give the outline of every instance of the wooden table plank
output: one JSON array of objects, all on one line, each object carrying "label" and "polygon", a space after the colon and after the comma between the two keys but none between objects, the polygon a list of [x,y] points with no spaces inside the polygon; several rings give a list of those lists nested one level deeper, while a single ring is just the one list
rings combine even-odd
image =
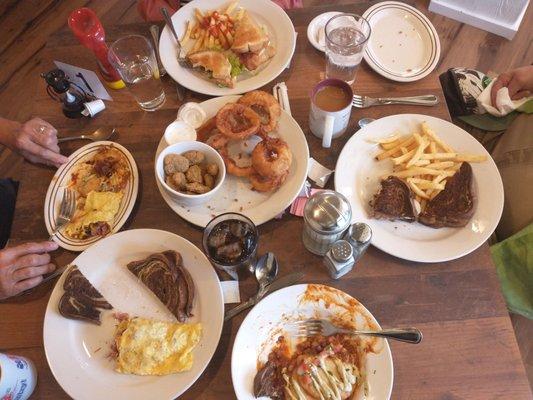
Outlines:
[{"label": "wooden table plank", "polygon": [[[270,221],[260,227],[260,252],[273,251],[278,256],[283,274],[298,270],[305,272],[309,282],[328,283],[359,298],[384,326],[417,325],[424,333],[424,342],[416,347],[393,343],[392,348],[395,364],[394,399],[476,399],[499,398],[532,399],[487,245],[456,261],[433,264],[421,264],[403,261],[371,248],[351,274],[338,281],[331,281],[321,265],[321,259],[306,251],[301,242],[302,219],[286,214],[283,219]],[[34,112],[48,120],[64,134],[90,131],[102,126],[115,126],[119,131],[118,141],[131,151],[138,165],[142,183],[136,207],[124,229],[154,227],[177,233],[200,247],[201,230],[181,220],[162,200],[155,183],[153,160],[158,141],[166,125],[175,118],[177,104],[173,82],[165,78],[167,102],[162,110],[152,113],[142,113],[125,91],[111,93],[114,99],[105,112],[90,120],[68,120],[63,117],[59,107],[46,96],[42,80],[35,85]],[[29,356],[36,362],[41,375],[34,398],[53,399],[67,398],[50,373],[42,346],[42,328],[45,308],[51,288],[48,284],[26,297],[0,304],[1,323],[0,346],[1,350]],[[287,81],[293,113],[306,135],[313,158],[333,169],[339,153],[349,136],[335,140],[330,150],[321,149],[319,140],[310,134],[307,121],[309,106],[308,94],[313,84],[323,77],[324,59],[306,40],[306,23],[329,6],[318,6],[311,9],[290,11],[298,33],[297,50],[290,68],[275,81]],[[363,64],[358,74],[355,91],[367,95],[409,95],[434,93],[442,100],[440,106],[429,108],[401,106],[378,107],[352,112],[349,132],[356,131],[356,121],[363,116],[376,118],[397,113],[425,113],[449,120],[436,72],[416,83],[398,84],[380,77]],[[13,243],[47,237],[42,213],[44,197],[54,170],[24,164],[13,232]],[[182,397],[186,399],[234,399],[230,373],[231,352],[234,337],[244,317],[244,312],[225,326],[215,356],[203,375]],[[89,52],[79,46],[68,30],[64,29],[49,39],[42,66],[43,70],[52,67],[51,61],[55,59],[94,69],[94,60]],[[109,41],[130,32],[148,34],[147,25],[106,26]],[[255,290],[253,278],[241,281],[241,297],[245,298]],[[71,261],[76,254],[61,250],[53,255],[59,265]],[[367,4],[335,7],[360,13]],[[79,147],[80,143],[71,143],[62,147],[67,154]],[[199,102],[207,98],[189,93],[189,98]]]}]

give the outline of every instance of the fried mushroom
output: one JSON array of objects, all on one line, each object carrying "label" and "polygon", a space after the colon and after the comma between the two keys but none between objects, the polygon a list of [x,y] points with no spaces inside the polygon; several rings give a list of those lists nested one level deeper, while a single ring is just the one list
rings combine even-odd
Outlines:
[{"label": "fried mushroom", "polygon": [[193,165],[186,171],[185,175],[188,183],[198,183],[202,184],[203,180],[202,171],[199,165]]},{"label": "fried mushroom", "polygon": [[200,164],[204,161],[205,157],[205,156],[202,152],[194,150],[193,150],[183,153],[182,156],[185,157],[189,161],[191,165],[196,165]]},{"label": "fried mushroom", "polygon": [[209,174],[204,174],[203,179],[204,177],[204,184],[211,189],[215,186],[215,177]]},{"label": "fried mushroom", "polygon": [[214,176],[212,177],[216,177],[218,175],[219,169],[217,164],[213,163],[208,163],[206,167],[206,170],[208,174]]},{"label": "fried mushroom", "polygon": [[203,194],[209,192],[211,189],[201,183],[196,182],[186,183],[186,190],[193,193],[198,194]]},{"label": "fried mushroom", "polygon": [[189,160],[185,157],[181,155],[175,154],[167,154],[164,159],[164,170],[167,175],[171,175],[177,172],[182,172],[182,173],[186,172],[189,168],[190,164]]}]

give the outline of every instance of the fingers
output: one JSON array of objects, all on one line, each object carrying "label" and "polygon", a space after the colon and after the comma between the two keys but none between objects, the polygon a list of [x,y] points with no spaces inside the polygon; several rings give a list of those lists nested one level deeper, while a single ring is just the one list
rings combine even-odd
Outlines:
[{"label": "fingers", "polygon": [[16,283],[13,287],[15,294],[17,294],[24,291],[32,288],[38,285],[43,279],[42,275],[40,275],[35,277],[20,281]]},{"label": "fingers", "polygon": [[499,76],[493,85],[491,91],[491,104],[495,107],[497,107],[496,103],[496,99],[497,93],[502,87],[506,86],[507,81],[505,77]]},{"label": "fingers", "polygon": [[43,254],[31,254],[25,255],[17,259],[13,266],[14,270],[30,267],[35,267],[45,265],[50,262],[50,256],[47,252]]},{"label": "fingers", "polygon": [[7,249],[16,256],[19,257],[29,254],[40,253],[45,253],[59,249],[57,243],[50,241],[46,241],[42,242],[35,242],[27,243]]},{"label": "fingers", "polygon": [[50,165],[53,165],[58,167],[68,161],[68,158],[60,154],[41,146],[36,143],[29,141],[26,145],[25,150],[29,153],[34,156],[34,159],[36,159],[40,162]]},{"label": "fingers", "polygon": [[36,277],[55,271],[55,265],[50,263],[42,265],[17,269],[13,274],[13,281],[17,282]]},{"label": "fingers", "polygon": [[518,100],[522,98],[527,97],[531,95],[531,92],[528,90],[521,90],[519,91],[510,98],[513,100]]},{"label": "fingers", "polygon": [[517,77],[513,77],[510,81],[507,87],[509,91],[509,96],[512,98],[520,91],[524,89],[523,84]]}]

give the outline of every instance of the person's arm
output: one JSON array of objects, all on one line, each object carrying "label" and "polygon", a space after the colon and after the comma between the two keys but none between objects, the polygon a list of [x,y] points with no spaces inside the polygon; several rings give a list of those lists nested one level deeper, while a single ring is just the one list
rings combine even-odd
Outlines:
[{"label": "person's arm", "polygon": [[39,118],[34,118],[24,123],[13,121],[0,117],[0,143],[20,154],[25,158],[32,162],[50,165],[57,167],[68,161],[67,157],[61,155],[57,140],[57,130],[47,122]]},{"label": "person's arm", "polygon": [[491,89],[491,102],[493,106],[496,106],[496,93],[503,87],[507,87],[509,91],[509,95],[513,101],[530,95],[533,90],[533,65],[519,68],[500,74]]},{"label": "person's arm", "polygon": [[28,243],[13,247],[8,247],[0,250],[0,300],[16,295],[39,284],[42,280],[44,274],[49,273],[55,270],[55,266],[50,261],[50,256],[48,252],[58,249],[58,245],[53,242],[41,242],[39,243]]}]

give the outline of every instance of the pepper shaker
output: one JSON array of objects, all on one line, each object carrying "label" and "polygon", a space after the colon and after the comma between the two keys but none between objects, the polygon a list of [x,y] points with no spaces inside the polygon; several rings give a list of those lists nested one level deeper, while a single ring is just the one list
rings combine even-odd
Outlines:
[{"label": "pepper shaker", "polygon": [[370,244],[372,236],[372,231],[369,225],[362,223],[354,223],[349,227],[344,236],[344,239],[349,242],[352,246],[354,250],[354,262],[357,262],[362,256]]},{"label": "pepper shaker", "polygon": [[339,193],[331,190],[325,190],[316,193],[309,198],[304,208],[304,217],[303,242],[306,248],[312,253],[323,256],[327,253],[332,244],[339,240],[350,225],[352,212],[351,207],[346,197]]}]

